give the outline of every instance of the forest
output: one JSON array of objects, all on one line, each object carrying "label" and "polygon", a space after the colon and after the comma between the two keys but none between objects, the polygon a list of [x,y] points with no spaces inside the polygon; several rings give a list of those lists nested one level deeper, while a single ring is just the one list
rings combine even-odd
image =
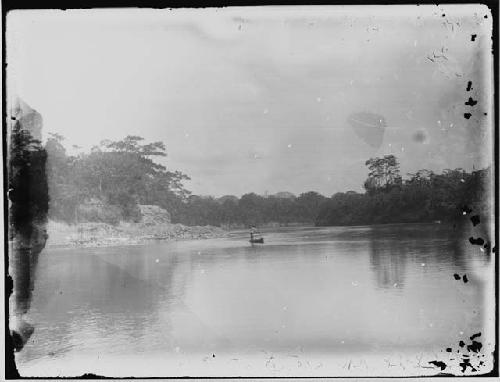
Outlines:
[{"label": "forest", "polygon": [[213,225],[228,228],[250,226],[304,224],[320,226],[341,225],[360,225],[390,223],[452,221],[461,215],[464,206],[468,206],[484,216],[489,215],[491,207],[488,203],[487,188],[491,178],[491,168],[467,172],[462,169],[445,169],[439,174],[423,169],[402,178],[398,159],[392,155],[368,159],[365,164],[368,171],[363,193],[352,191],[336,193],[329,198],[311,190],[296,196],[287,192],[264,197],[251,192],[238,197],[229,194],[219,198],[207,196],[194,195],[184,187],[183,182],[190,179],[185,173],[169,170],[154,159],[167,156],[164,142],[145,143],[143,138],[138,136],[128,136],[118,141],[103,141],[88,152],[69,156],[63,144],[64,137],[51,133],[44,146],[47,156],[47,171],[49,191],[49,219],[71,223],[94,221],[115,224],[121,221],[140,221],[139,204],[159,205],[170,213],[172,222],[188,225]]},{"label": "forest", "polygon": [[405,179],[401,177],[397,158],[392,155],[388,155],[381,158],[372,158],[365,162],[369,172],[364,185],[365,193],[348,192],[344,193],[336,193],[323,204],[315,222],[318,226],[333,225],[361,225],[395,223],[412,223],[441,221],[450,222],[456,221],[466,211],[471,210],[486,222],[490,217],[492,209],[489,187],[491,183],[491,167],[485,169],[468,172],[460,168],[452,170],[446,169],[439,174],[429,170],[423,169],[408,175]]}]

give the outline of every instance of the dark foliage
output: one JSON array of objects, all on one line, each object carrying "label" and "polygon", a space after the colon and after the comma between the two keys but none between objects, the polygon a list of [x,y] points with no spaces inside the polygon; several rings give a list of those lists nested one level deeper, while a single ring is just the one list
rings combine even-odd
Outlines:
[{"label": "dark foliage", "polygon": [[266,197],[251,193],[244,194],[241,198],[227,196],[217,199],[210,197],[191,196],[178,213],[173,215],[174,220],[189,225],[212,225],[232,227],[247,227],[253,225],[277,224],[284,225],[295,223],[313,224],[322,204],[327,198],[313,191],[302,194],[296,198],[271,196]]},{"label": "dark foliage", "polygon": [[389,223],[405,223],[443,221],[456,221],[464,212],[462,206],[471,206],[475,213],[481,216],[486,222],[489,218],[492,210],[489,194],[489,188],[491,184],[491,168],[466,173],[463,169],[445,170],[440,175],[428,170],[420,170],[414,174],[408,174],[409,178],[403,181],[399,175],[399,166],[395,158],[387,157],[381,158],[374,158],[366,162],[370,171],[368,178],[365,183],[366,193],[338,193],[332,196],[322,207],[315,224],[319,226],[332,225],[363,225]]},{"label": "dark foliage", "polygon": [[166,156],[164,142],[157,142],[142,144],[143,138],[129,135],[120,141],[104,141],[98,146],[94,146],[90,153],[83,153],[77,156],[68,156],[62,142],[64,137],[52,133],[45,146],[48,156],[47,168],[50,194],[50,209],[49,214],[52,219],[72,223],[86,221],[100,221],[113,224],[122,221],[139,221],[141,217],[138,204],[154,204],[169,210],[174,210],[185,201],[189,193],[181,183],[189,177],[179,172],[170,172],[162,165],[156,162],[152,158]]},{"label": "dark foliage", "polygon": [[[47,221],[48,205],[48,190],[45,170],[47,157],[46,152],[39,141],[33,138],[31,132],[19,120],[14,118],[10,131],[8,163],[8,196],[10,204],[8,212],[9,234],[9,255],[8,259],[9,271],[15,275],[15,284],[9,276],[6,280],[7,299],[13,289],[15,302],[12,313],[9,309],[6,317],[12,314],[18,317],[23,317],[29,309],[34,285],[34,277],[39,255],[45,245],[47,238],[45,226]],[[18,326],[6,335],[6,359],[11,368],[7,373],[12,376],[17,375],[17,371],[12,363],[12,356],[11,349],[20,350],[32,335],[34,328],[21,318],[18,322]],[[6,319],[6,329],[10,328]]]},{"label": "dark foliage", "polygon": [[179,171],[170,171],[152,159],[166,156],[165,146],[161,141],[142,145],[143,137],[129,136],[118,142],[104,141],[89,153],[76,156],[68,156],[62,144],[63,137],[53,134],[48,140],[45,147],[48,154],[47,170],[49,175],[50,203],[50,216],[54,219],[70,222],[99,221],[114,223],[125,220],[137,222],[140,218],[139,204],[157,205],[169,211],[173,222],[189,225],[213,225],[227,227],[242,227],[271,224],[287,225],[294,223],[323,225],[358,225],[444,221],[453,221],[463,214],[463,206],[470,206],[481,219],[487,222],[491,208],[487,197],[491,176],[491,168],[467,173],[463,169],[445,170],[440,174],[423,169],[402,179],[398,159],[392,155],[367,160],[368,176],[364,184],[365,194],[352,191],[336,193],[330,199],[312,190],[295,197],[287,192],[266,197],[249,192],[240,198],[229,195],[217,198],[192,195],[184,188],[183,181],[190,178]]},{"label": "dark foliage", "polygon": [[9,212],[9,222],[12,228],[9,232],[11,236],[16,235],[20,235],[26,238],[30,238],[35,225],[41,225],[46,222],[48,207],[48,192],[45,168],[47,157],[46,151],[45,151],[38,140],[33,139],[29,131],[23,129],[19,121],[15,121],[12,128],[10,139],[10,150],[8,174],[8,182],[9,186],[8,195],[11,205]]}]

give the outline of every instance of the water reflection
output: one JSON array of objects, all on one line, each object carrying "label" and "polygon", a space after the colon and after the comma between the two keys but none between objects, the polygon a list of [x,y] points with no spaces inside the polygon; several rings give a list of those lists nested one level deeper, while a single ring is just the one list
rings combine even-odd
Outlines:
[{"label": "water reflection", "polygon": [[370,241],[370,261],[371,269],[374,273],[376,277],[377,285],[380,288],[391,288],[395,287],[400,288],[404,287],[404,281],[407,259],[407,253],[403,247],[393,245],[390,240],[379,240],[375,239]]},{"label": "water reflection", "polygon": [[[71,348],[78,348],[84,352],[106,346],[110,350],[117,346],[143,348],[151,348],[158,344],[159,333],[150,333],[152,327],[160,327],[154,323],[159,320],[160,312],[175,302],[178,295],[182,296],[189,272],[177,270],[178,262],[176,256],[163,257],[161,263],[156,263],[155,253],[149,248],[146,253],[135,253],[137,248],[74,251],[69,259],[62,253],[58,253],[42,256],[35,295],[35,303],[31,315],[37,327],[36,336],[32,342],[42,343],[43,347],[29,345],[23,355],[27,360],[46,355],[54,356]],[[161,329],[163,336],[168,336],[169,322],[162,317]]]},{"label": "water reflection", "polygon": [[[266,245],[251,247],[245,233],[235,234],[230,239],[160,243],[133,247],[51,251],[41,257],[31,315],[38,328],[32,340],[18,356],[19,365],[28,365],[34,360],[92,354],[148,354],[176,355],[209,354],[213,352],[253,353],[264,351],[286,352],[300,347],[307,351],[344,354],[351,352],[362,353],[411,348],[420,351],[438,351],[457,341],[459,333],[483,331],[486,280],[481,278],[489,264],[465,251],[457,251],[449,232],[441,227],[420,225],[370,227],[290,229],[266,232]],[[470,281],[466,285],[453,279],[453,273],[467,273]]]},{"label": "water reflection", "polygon": [[383,288],[404,287],[408,261],[429,269],[440,269],[444,266],[452,265],[457,272],[465,272],[468,265],[466,258],[466,253],[469,248],[465,244],[465,238],[456,232],[456,228],[437,224],[416,224],[412,225],[387,225],[370,227],[369,233],[370,261],[371,268],[375,275],[378,287]]}]

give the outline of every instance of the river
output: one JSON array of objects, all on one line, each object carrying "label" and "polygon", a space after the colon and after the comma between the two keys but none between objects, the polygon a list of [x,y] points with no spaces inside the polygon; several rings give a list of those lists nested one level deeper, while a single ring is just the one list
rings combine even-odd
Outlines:
[{"label": "river", "polygon": [[[22,376],[71,376],[89,373],[112,376],[377,376],[432,375],[443,371],[430,362],[438,359],[446,364],[444,371],[462,375],[461,363],[467,353],[477,372],[466,366],[465,375],[490,371],[492,363],[494,312],[494,259],[455,234],[451,228],[438,224],[368,226],[367,227],[285,228],[264,231],[265,245],[249,245],[246,232],[232,232],[228,238],[193,241],[159,242],[137,246],[84,249],[47,249],[40,256],[29,320],[35,327],[35,332],[23,350],[16,354],[17,367]],[[482,346],[479,352],[466,349],[475,333]]]}]

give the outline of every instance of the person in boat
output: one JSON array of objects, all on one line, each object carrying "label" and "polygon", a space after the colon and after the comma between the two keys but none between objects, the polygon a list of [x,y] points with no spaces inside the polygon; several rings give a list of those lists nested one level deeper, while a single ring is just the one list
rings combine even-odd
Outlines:
[{"label": "person in boat", "polygon": [[257,231],[255,227],[256,226],[251,226],[250,229],[250,239],[253,240],[254,240],[256,233],[257,235]]}]

